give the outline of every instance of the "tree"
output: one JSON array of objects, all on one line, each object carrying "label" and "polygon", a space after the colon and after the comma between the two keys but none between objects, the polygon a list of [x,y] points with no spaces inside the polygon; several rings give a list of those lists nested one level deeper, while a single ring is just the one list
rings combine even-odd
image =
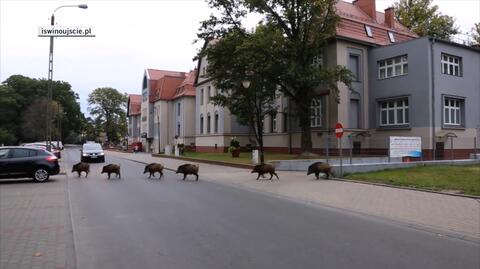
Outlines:
[{"label": "tree", "polygon": [[[26,107],[24,112],[22,113],[21,130],[22,136],[25,141],[39,141],[44,139],[46,133],[45,116],[44,111],[47,111],[47,104],[51,112],[52,117],[50,120],[50,126],[54,126],[55,118],[59,115],[59,111],[62,111],[61,106],[59,102],[53,101],[49,102],[46,98],[40,98],[33,101],[33,103]],[[58,137],[58,130],[54,129],[52,131],[52,137]]]},{"label": "tree", "polygon": [[475,23],[474,26],[471,31],[471,36],[473,39],[473,43],[477,45],[480,45],[480,21],[479,23]]},{"label": "tree", "polygon": [[125,135],[127,131],[126,114],[126,107],[128,98],[126,94],[122,94],[115,89],[107,87],[108,88],[98,88],[89,94],[88,102],[90,106],[89,109],[91,115],[96,117],[96,119],[104,124],[104,132],[106,133],[108,141],[116,143]]},{"label": "tree", "polygon": [[240,33],[246,33],[241,21],[249,13],[257,13],[263,16],[262,22],[265,27],[273,30],[261,32],[264,38],[275,40],[275,47],[281,48],[261,52],[257,50],[251,53],[265,53],[270,55],[272,65],[257,71],[257,66],[251,66],[251,72],[264,74],[264,83],[278,86],[281,91],[294,102],[302,133],[301,138],[301,148],[304,154],[310,153],[312,149],[310,118],[311,112],[310,108],[311,100],[317,95],[317,91],[320,85],[336,96],[338,101],[339,92],[338,81],[349,85],[351,81],[351,74],[344,66],[339,66],[319,68],[312,64],[334,35],[339,18],[335,12],[335,0],[307,0],[303,1],[291,0],[209,0],[210,7],[221,10],[220,16],[212,16],[207,20],[203,21],[198,35],[199,39],[223,38],[235,29]]},{"label": "tree", "polygon": [[420,36],[430,36],[446,40],[450,40],[452,36],[459,33],[459,29],[455,25],[455,20],[453,17],[446,15],[442,15],[438,10],[438,6],[436,5],[431,6],[432,0],[401,0],[394,4],[396,19],[405,26]]},{"label": "tree", "polygon": [[214,82],[215,87],[219,90],[219,94],[211,98],[213,103],[228,108],[232,114],[236,116],[238,123],[249,126],[253,133],[260,153],[260,162],[264,164],[263,133],[263,120],[268,115],[275,116],[277,112],[276,99],[276,94],[277,88],[275,84],[270,83],[264,79],[270,71],[272,63],[272,59],[267,51],[275,48],[275,41],[264,37],[279,37],[279,35],[269,34],[265,34],[266,31],[275,31],[275,29],[263,26],[259,26],[254,33],[251,34],[234,30],[217,42],[212,46],[207,46],[203,53],[208,56],[209,66],[209,74],[217,79]]},{"label": "tree", "polygon": [[6,85],[0,85],[0,144],[13,145],[17,143],[16,135],[17,123],[17,119],[20,117],[18,113],[22,97],[12,88]]},{"label": "tree", "polygon": [[[30,105],[47,96],[48,80],[44,79],[34,79],[20,75],[12,75],[4,81],[2,85],[10,87],[15,92],[17,97],[16,101],[18,105],[14,108],[7,110],[11,113],[15,112],[15,119],[9,121],[11,124],[9,129],[13,130],[16,138],[15,144],[21,141],[29,141],[26,137],[30,134],[22,132],[21,121],[16,119],[24,118],[23,114],[27,111]],[[76,137],[80,133],[81,123],[84,116],[80,109],[80,104],[76,101],[80,98],[72,89],[69,83],[61,81],[53,81],[53,100],[58,102],[63,112],[56,117],[53,132],[57,134],[55,137],[60,137],[63,142],[74,142],[66,140],[69,137]],[[8,96],[0,94],[0,102]],[[39,122],[45,124],[45,118]],[[39,113],[45,117],[43,110]],[[44,136],[39,140],[45,140]],[[38,118],[40,115],[34,115]]]}]

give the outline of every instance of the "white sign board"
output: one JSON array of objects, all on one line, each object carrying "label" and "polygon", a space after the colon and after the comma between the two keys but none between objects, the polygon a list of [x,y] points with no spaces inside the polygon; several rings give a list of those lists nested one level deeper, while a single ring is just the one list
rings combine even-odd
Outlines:
[{"label": "white sign board", "polygon": [[390,157],[402,157],[406,156],[413,157],[422,157],[421,142],[421,137],[408,137],[390,136]]},{"label": "white sign board", "polygon": [[93,32],[93,27],[89,26],[42,26],[38,27],[38,37],[95,37],[95,34]]}]

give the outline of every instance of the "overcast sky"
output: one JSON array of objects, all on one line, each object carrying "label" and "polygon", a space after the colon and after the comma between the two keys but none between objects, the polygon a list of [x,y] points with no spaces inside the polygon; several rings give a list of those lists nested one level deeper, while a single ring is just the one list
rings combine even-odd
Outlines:
[{"label": "overcast sky", "polygon": [[[88,4],[88,9],[63,8],[55,13],[56,24],[68,26],[93,26],[96,37],[80,38],[56,38],[54,50],[54,80],[68,81],[80,96],[82,111],[87,112],[87,96],[93,90],[100,87],[112,87],[122,92],[140,94],[143,73],[145,68],[164,69],[178,71],[189,71],[195,67],[193,59],[202,42],[193,45],[200,22],[208,17],[211,12],[204,0],[184,0],[116,1],[112,0],[48,1],[0,0],[0,80],[3,81],[12,75],[19,74],[35,78],[46,78],[48,74],[48,61],[49,37],[37,37],[38,26],[50,25],[50,16],[56,7],[67,4]],[[457,24],[463,32],[469,31],[475,22],[480,22],[480,0],[433,0],[434,4],[439,6],[440,12],[455,17]],[[393,4],[394,0],[377,0],[377,10],[382,11]]]}]

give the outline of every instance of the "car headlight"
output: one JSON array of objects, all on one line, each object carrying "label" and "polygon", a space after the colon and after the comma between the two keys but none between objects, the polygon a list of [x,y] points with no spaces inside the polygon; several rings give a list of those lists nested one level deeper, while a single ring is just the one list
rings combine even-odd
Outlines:
[{"label": "car headlight", "polygon": [[88,156],[88,154],[83,153],[82,156]]},{"label": "car headlight", "polygon": [[103,156],[105,154],[102,152],[97,155]]}]

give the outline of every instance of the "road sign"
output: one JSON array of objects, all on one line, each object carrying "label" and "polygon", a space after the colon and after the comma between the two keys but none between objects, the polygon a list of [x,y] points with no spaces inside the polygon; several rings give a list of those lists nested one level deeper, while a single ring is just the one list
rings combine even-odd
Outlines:
[{"label": "road sign", "polygon": [[342,137],[344,132],[343,127],[341,123],[336,123],[335,128],[335,134],[337,138],[341,138]]}]

